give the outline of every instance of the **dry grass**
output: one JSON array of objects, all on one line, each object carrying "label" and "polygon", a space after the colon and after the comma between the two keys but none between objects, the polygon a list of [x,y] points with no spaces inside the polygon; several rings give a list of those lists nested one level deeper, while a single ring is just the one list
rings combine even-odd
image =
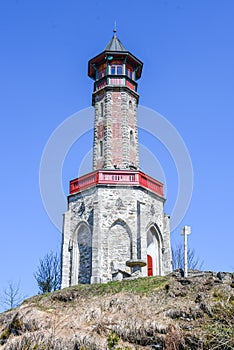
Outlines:
[{"label": "dry grass", "polygon": [[[233,332],[234,326],[234,295],[233,288],[228,284],[218,283],[215,278],[202,277],[186,280],[170,276],[157,278],[142,278],[130,281],[116,282],[99,285],[86,285],[73,287],[47,295],[41,295],[27,300],[18,308],[0,315],[0,349],[5,350],[61,350],[104,350],[112,348],[117,350],[135,349],[140,350],[153,349],[178,350],[201,349],[205,350],[212,349],[229,350],[234,348]],[[108,344],[111,333],[114,340],[118,339],[118,343]]]}]

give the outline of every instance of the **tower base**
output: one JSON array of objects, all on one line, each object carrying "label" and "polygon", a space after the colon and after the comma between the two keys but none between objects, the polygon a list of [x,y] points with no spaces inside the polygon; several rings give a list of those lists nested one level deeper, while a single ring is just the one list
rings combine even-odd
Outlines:
[{"label": "tower base", "polygon": [[[63,244],[62,253],[62,288],[81,283],[104,283],[112,280],[117,271],[121,271],[123,276],[131,276],[132,268],[126,265],[127,260],[148,262],[147,266],[138,266],[142,276],[155,275],[164,275],[171,272],[171,255],[170,238],[169,217],[164,213],[163,208],[165,200],[160,189],[160,183],[154,180],[158,187],[157,193],[150,190],[141,184],[140,178],[144,175],[149,180],[147,185],[152,187],[152,178],[138,171],[133,172],[129,171],[122,172],[118,171],[99,171],[86,175],[83,180],[95,175],[95,185],[89,180],[89,188],[81,178],[71,181],[71,192],[75,191],[73,186],[75,181],[79,181],[79,191],[68,195],[68,209],[64,216]],[[131,179],[131,184],[128,183],[127,179]],[[109,181],[110,177],[114,180]]]}]

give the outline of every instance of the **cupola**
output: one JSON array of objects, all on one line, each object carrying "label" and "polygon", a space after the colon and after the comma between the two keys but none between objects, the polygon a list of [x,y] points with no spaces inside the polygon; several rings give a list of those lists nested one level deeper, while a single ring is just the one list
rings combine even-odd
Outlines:
[{"label": "cupola", "polygon": [[108,86],[115,86],[126,87],[135,92],[137,92],[137,81],[141,76],[142,69],[143,63],[132,54],[128,51],[125,48],[121,42],[116,35],[116,30],[115,28],[113,37],[102,52],[93,58],[88,62],[88,76],[94,80],[94,93]]}]

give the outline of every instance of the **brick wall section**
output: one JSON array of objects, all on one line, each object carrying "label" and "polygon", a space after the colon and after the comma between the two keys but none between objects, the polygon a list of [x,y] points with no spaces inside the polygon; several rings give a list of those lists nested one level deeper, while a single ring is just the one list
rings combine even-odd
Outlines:
[{"label": "brick wall section", "polygon": [[[100,95],[100,92],[96,93],[94,106],[95,110],[94,133],[93,162],[93,169],[112,169],[116,166],[121,169],[128,169],[131,164],[135,165],[138,169],[139,165],[138,136],[137,119],[136,113],[137,107],[137,98],[129,88],[122,91],[118,88],[114,88],[112,89],[105,89]],[[101,141],[103,145],[103,153],[101,152],[100,145]]]}]

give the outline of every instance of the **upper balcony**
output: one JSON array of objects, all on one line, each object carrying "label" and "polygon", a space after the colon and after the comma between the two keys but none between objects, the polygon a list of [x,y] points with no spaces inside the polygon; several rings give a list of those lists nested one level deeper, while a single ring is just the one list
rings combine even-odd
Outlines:
[{"label": "upper balcony", "polygon": [[124,75],[120,74],[122,75],[107,75],[103,77],[99,80],[94,83],[94,92],[103,88],[107,86],[125,86],[136,92],[137,92],[137,83],[128,77],[129,76]]},{"label": "upper balcony", "polygon": [[132,186],[141,186],[158,195],[164,197],[163,189],[163,185],[162,183],[138,170],[134,171],[130,170],[97,170],[95,171],[70,181],[70,195],[74,194],[89,188],[99,185]]}]

